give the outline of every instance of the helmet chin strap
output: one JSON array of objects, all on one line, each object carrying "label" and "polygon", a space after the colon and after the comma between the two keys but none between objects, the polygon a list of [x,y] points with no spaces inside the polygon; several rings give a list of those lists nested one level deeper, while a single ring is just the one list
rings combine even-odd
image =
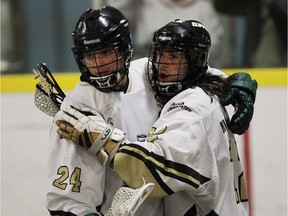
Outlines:
[{"label": "helmet chin strap", "polygon": [[[128,74],[128,70],[125,68],[124,68],[120,71],[116,72],[103,76],[96,77],[94,76],[88,76],[84,74],[83,73],[80,79],[82,79],[81,80],[89,83],[93,86],[99,90],[103,92],[118,91],[126,91],[129,83],[129,80],[127,74]],[[126,78],[124,77],[127,76],[127,78],[126,82],[122,83],[122,80]]]},{"label": "helmet chin strap", "polygon": [[96,84],[99,88],[110,88],[114,87],[117,83],[117,80],[119,80],[121,76],[120,72],[116,72],[118,73],[113,73],[103,76],[96,77],[94,76],[90,76],[89,79]]},{"label": "helmet chin strap", "polygon": [[180,82],[162,82],[156,81],[158,88],[161,93],[162,94],[169,97],[169,96],[173,96],[178,93],[183,89],[182,83]]}]

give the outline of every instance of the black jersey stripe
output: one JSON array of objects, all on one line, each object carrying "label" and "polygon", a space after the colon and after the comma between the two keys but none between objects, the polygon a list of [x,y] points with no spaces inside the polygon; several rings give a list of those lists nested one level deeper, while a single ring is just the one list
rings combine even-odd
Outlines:
[{"label": "black jersey stripe", "polygon": [[[198,215],[197,212],[196,206],[195,204],[183,215],[186,216],[196,216]],[[220,216],[213,210],[206,215],[207,216]]]},{"label": "black jersey stripe", "polygon": [[195,204],[182,216],[197,216],[196,204],[195,206]]},{"label": "black jersey stripe", "polygon": [[147,160],[141,155],[133,151],[130,151],[126,149],[122,149],[118,152],[129,154],[127,155],[132,156],[139,159],[140,160],[146,165],[148,169],[151,173],[157,182],[165,192],[169,195],[173,194],[174,192],[169,186],[165,184],[157,172],[155,166],[151,161]]},{"label": "black jersey stripe", "polygon": [[77,216],[77,215],[70,212],[60,211],[55,211],[49,210],[50,215],[53,216]]},{"label": "black jersey stripe", "polygon": [[[75,214],[70,212],[60,211],[62,210],[54,211],[48,209],[49,212],[51,216],[78,216]],[[88,215],[91,216],[103,216],[103,214],[101,213],[92,213],[88,214],[85,214],[85,216],[87,215],[88,216]]]},{"label": "black jersey stripe", "polygon": [[193,169],[183,164],[182,164],[167,160],[166,161],[164,157],[154,154],[153,152],[148,152],[147,149],[135,144],[127,144],[129,145],[124,145],[118,150],[120,151],[127,154],[135,157],[142,161],[146,164],[150,171],[154,169],[156,169],[165,175],[186,183],[196,188],[200,187],[203,184],[210,180],[210,179],[204,176],[203,176]]},{"label": "black jersey stripe", "polygon": [[208,216],[220,216],[213,210],[206,215]]}]

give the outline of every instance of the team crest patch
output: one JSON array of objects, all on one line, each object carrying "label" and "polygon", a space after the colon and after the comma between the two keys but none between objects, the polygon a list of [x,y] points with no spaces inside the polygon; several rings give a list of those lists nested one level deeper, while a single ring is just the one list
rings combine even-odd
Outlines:
[{"label": "team crest patch", "polygon": [[169,107],[167,111],[168,112],[174,109],[179,107],[189,112],[193,111],[183,103],[185,102],[181,102],[177,103],[173,102]]}]

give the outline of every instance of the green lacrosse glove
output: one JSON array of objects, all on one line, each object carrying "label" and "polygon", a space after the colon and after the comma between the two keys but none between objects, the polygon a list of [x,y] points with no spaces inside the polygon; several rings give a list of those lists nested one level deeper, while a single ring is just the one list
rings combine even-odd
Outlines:
[{"label": "green lacrosse glove", "polygon": [[84,108],[80,110],[73,107],[69,107],[68,109],[59,111],[60,119],[56,121],[56,125],[59,127],[57,131],[61,138],[65,138],[71,140],[75,144],[85,148],[88,152],[93,154],[97,156],[99,162],[103,165],[105,165],[107,161],[111,161],[119,147],[124,138],[125,134],[120,130],[105,122],[104,117],[96,111],[89,108]]},{"label": "green lacrosse glove", "polygon": [[256,92],[258,85],[256,80],[252,80],[251,76],[247,73],[243,72],[239,72],[233,74],[227,78],[231,84],[231,90],[228,94],[224,95],[220,98],[220,103],[225,106],[231,104],[235,107],[235,111],[228,125],[231,131],[235,134],[242,135],[249,127],[250,122],[252,119],[254,111],[254,105],[256,97]]}]

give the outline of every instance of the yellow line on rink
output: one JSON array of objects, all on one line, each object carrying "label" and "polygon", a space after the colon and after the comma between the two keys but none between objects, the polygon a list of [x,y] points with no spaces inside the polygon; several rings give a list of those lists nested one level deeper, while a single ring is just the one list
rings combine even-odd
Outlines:
[{"label": "yellow line on rink", "polygon": [[[287,87],[287,68],[235,68],[231,69],[221,69],[229,75],[236,72],[248,72],[253,78],[257,80],[259,87]],[[34,79],[35,75],[31,73],[32,74],[1,74],[1,93],[14,92],[32,92],[35,90],[35,86],[38,81]],[[54,77],[58,83],[64,91],[68,91],[72,89],[79,80],[80,74],[79,72],[61,73],[53,73]]]},{"label": "yellow line on rink", "polygon": [[232,74],[236,72],[246,72],[250,74],[253,78],[257,80],[258,84],[259,87],[272,86],[286,86],[287,88],[287,68],[240,68],[237,68],[233,69],[223,69],[223,72],[227,73],[228,75]]},{"label": "yellow line on rink", "polygon": [[[31,73],[32,74],[21,74],[1,75],[1,92],[31,92],[35,91],[35,85],[37,84],[37,80],[35,79],[35,75]],[[53,73],[53,75],[55,79],[59,85],[64,91],[73,89],[73,88],[79,80],[80,74],[81,73]]]}]

